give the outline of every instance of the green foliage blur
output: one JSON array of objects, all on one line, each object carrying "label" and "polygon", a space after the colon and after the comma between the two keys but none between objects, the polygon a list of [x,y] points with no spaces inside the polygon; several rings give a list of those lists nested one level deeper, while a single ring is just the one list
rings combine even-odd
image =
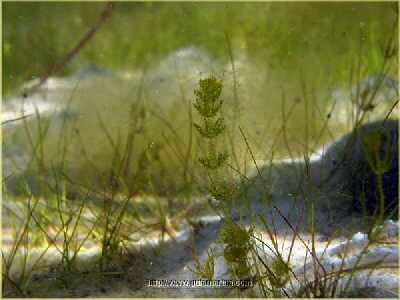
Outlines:
[{"label": "green foliage blur", "polygon": [[[83,63],[92,63],[117,70],[128,70],[134,68],[145,68],[158,62],[163,56],[179,48],[192,45],[204,48],[218,58],[228,60],[226,37],[230,37],[233,48],[245,49],[249,56],[260,64],[280,70],[283,78],[298,76],[293,67],[301,64],[303,71],[315,78],[328,72],[337,78],[343,77],[345,68],[357,53],[361,35],[363,40],[364,62],[367,68],[372,71],[379,68],[382,58],[380,47],[391,30],[394,21],[397,17],[393,3],[388,2],[362,3],[333,3],[277,2],[258,3],[140,2],[116,2],[112,16],[94,37],[66,68],[60,71],[60,76],[72,73]],[[25,81],[42,75],[72,49],[96,21],[104,8],[105,3],[95,2],[4,2],[3,10],[3,93],[8,94]]]}]

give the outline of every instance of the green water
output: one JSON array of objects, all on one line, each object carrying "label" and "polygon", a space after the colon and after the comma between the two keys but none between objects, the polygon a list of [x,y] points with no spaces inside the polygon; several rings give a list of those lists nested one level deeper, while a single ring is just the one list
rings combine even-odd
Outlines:
[{"label": "green water", "polygon": [[[68,110],[53,115],[37,114],[2,128],[3,158],[2,198],[3,228],[17,229],[27,222],[29,251],[48,238],[46,230],[71,228],[74,220],[82,215],[76,211],[84,208],[78,231],[91,228],[96,234],[89,238],[102,243],[109,234],[122,242],[133,232],[146,233],[155,223],[162,231],[168,219],[184,220],[196,200],[194,196],[200,194],[199,204],[204,202],[203,194],[209,192],[209,178],[198,160],[207,154],[208,142],[200,138],[193,125],[202,121],[193,107],[194,93],[199,79],[213,74],[222,80],[222,109],[227,128],[216,144],[219,151],[226,151],[229,155],[226,166],[219,174],[231,183],[254,166],[253,162],[307,155],[322,145],[333,141],[349,129],[348,124],[339,124],[334,116],[328,119],[328,110],[332,103],[332,91],[341,88],[347,91],[366,76],[382,72],[397,79],[398,59],[397,5],[393,2],[157,2],[114,2],[111,16],[75,56],[60,70],[51,76],[51,80],[69,78],[90,63],[112,72],[116,76],[96,78],[92,81],[76,80],[68,89],[42,90],[40,96],[50,104],[67,106]],[[2,76],[3,108],[10,106],[24,83],[42,76],[69,53],[95,24],[105,8],[105,2],[3,2],[3,63]],[[46,293],[29,275],[24,289]],[[94,216],[96,223],[92,228],[86,213]],[[390,54],[385,50],[392,37],[393,48]],[[193,215],[201,213],[201,208],[194,208]],[[117,219],[122,222],[115,233]],[[20,244],[19,253],[26,253]],[[64,251],[72,246],[64,244]],[[4,292],[9,282],[5,279]]]},{"label": "green water", "polygon": [[[111,17],[101,29],[72,62],[60,74],[67,74],[76,70],[80,63],[89,61],[99,65],[119,70],[124,69],[142,68],[154,64],[171,51],[190,45],[200,46],[219,58],[228,60],[229,56],[226,39],[227,34],[230,38],[233,48],[242,48],[256,61],[275,70],[284,78],[293,80],[299,77],[299,68],[315,77],[327,80],[327,76],[344,79],[349,64],[359,53],[360,33],[363,45],[362,56],[366,68],[371,71],[379,69],[381,61],[380,48],[392,29],[393,23],[397,17],[393,3],[295,3],[275,2],[265,3],[175,3],[139,2],[137,3],[114,3],[114,10]],[[40,76],[52,65],[72,49],[96,21],[104,7],[104,3],[22,3],[12,2],[3,4],[3,89],[7,93],[27,79]]]},{"label": "green water", "polygon": [[[296,154],[301,154],[314,144],[322,144],[336,136],[328,130],[323,130],[330,90],[337,86],[347,86],[369,74],[380,72],[384,62],[388,67],[384,70],[394,77],[397,69],[397,57],[393,56],[386,63],[383,49],[393,33],[397,17],[395,4],[389,2],[375,3],[319,3],[309,2],[227,3],[171,2],[167,3],[149,2],[127,3],[115,2],[112,15],[94,36],[66,67],[53,76],[65,76],[73,74],[84,64],[91,63],[122,73],[133,74],[133,80],[117,83],[101,83],[91,88],[78,88],[64,99],[75,98],[71,105],[83,115],[65,126],[59,124],[46,131],[46,119],[28,121],[26,129],[13,129],[5,132],[4,137],[32,150],[31,155],[37,159],[35,164],[58,165],[64,161],[72,168],[79,167],[75,174],[79,179],[100,176],[99,180],[108,185],[108,170],[117,165],[115,161],[121,160],[132,137],[128,133],[133,123],[140,127],[135,136],[128,172],[135,183],[147,171],[143,185],[149,186],[147,179],[152,178],[156,190],[180,189],[183,182],[192,182],[196,176],[197,157],[205,149],[192,129],[190,116],[198,117],[189,109],[193,94],[189,87],[181,94],[177,83],[175,94],[169,94],[145,78],[143,90],[140,75],[155,69],[169,55],[181,49],[193,47],[212,57],[210,72],[215,68],[218,76],[225,78],[223,90],[224,110],[229,124],[236,110],[240,112],[232,128],[234,140],[226,139],[224,145],[229,150],[235,149],[249,160],[243,139],[238,132],[238,124],[243,128],[258,159],[269,158],[272,151],[278,157],[288,157],[288,147]],[[41,2],[29,3],[5,2],[3,6],[3,93],[11,96],[24,81],[41,76],[70,51],[93,25],[105,7],[104,3],[83,3]],[[240,55],[246,56],[247,73],[241,73]],[[231,60],[235,62],[237,83],[232,78]],[[159,107],[160,101],[174,103],[172,107]],[[285,123],[286,136],[280,135],[281,123]],[[171,70],[166,80],[180,75]],[[148,154],[156,148],[158,152],[154,157]]]}]

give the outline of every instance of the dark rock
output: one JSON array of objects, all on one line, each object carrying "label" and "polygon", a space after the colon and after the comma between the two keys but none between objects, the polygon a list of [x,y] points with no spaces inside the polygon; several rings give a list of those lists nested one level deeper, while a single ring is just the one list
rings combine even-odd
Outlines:
[{"label": "dark rock", "polygon": [[[385,216],[398,219],[398,183],[399,179],[398,160],[398,120],[380,120],[360,126],[331,146],[322,158],[326,171],[326,177],[330,186],[334,189],[339,188],[344,197],[350,197],[352,201],[351,209],[355,212],[361,212],[366,211],[370,216],[379,212],[379,206],[382,198],[380,194],[380,187],[382,187],[385,212]],[[383,163],[386,160],[386,167],[380,179],[376,171],[376,167]],[[375,146],[377,150],[374,153],[373,149]]]}]

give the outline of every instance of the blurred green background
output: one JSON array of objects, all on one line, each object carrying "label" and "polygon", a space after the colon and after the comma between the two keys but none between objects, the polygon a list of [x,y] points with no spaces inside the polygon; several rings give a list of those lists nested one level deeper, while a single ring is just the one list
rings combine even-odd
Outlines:
[{"label": "blurred green background", "polygon": [[[180,83],[168,81],[179,76],[174,70],[167,70],[162,79],[142,82],[140,74],[153,71],[172,54],[184,49],[195,49],[212,57],[210,71],[217,65],[217,76],[224,79],[223,93],[225,114],[231,131],[222,146],[239,153],[230,157],[238,163],[244,161],[239,152],[249,159],[245,144],[237,129],[241,124],[257,159],[269,159],[272,153],[278,158],[292,154],[301,155],[308,144],[320,145],[333,139],[332,132],[323,129],[326,118],[326,109],[331,100],[329,92],[337,86],[349,87],[349,80],[353,75],[352,84],[370,74],[381,72],[387,41],[394,36],[397,44],[397,5],[393,2],[280,2],[251,3],[161,2],[115,2],[112,15],[94,36],[66,67],[53,76],[63,77],[73,74],[85,64],[93,64],[123,74],[128,74],[129,80],[99,82],[90,87],[80,87],[65,96],[65,101],[73,96],[72,108],[80,114],[65,126],[52,122],[51,117],[28,120],[26,126],[4,130],[4,143],[12,143],[24,150],[28,149],[36,162],[30,166],[72,168],[75,179],[84,180],[99,176],[104,185],[109,185],[109,170],[116,167],[137,184],[137,189],[150,188],[159,191],[179,190],[196,180],[198,165],[198,155],[204,152],[204,147],[192,129],[192,121],[199,117],[190,109],[193,98],[193,84],[181,89]],[[105,3],[93,2],[4,2],[3,10],[3,95],[15,95],[20,86],[27,81],[41,76],[70,51],[93,25],[104,9]],[[388,62],[387,74],[397,78],[397,53]],[[235,62],[236,74],[232,77],[231,62]],[[281,134],[281,123],[285,123],[286,137]],[[175,93],[165,92],[169,88],[177,88]],[[168,101],[174,106],[162,106]],[[166,87],[161,85],[162,80],[167,82]],[[290,118],[285,119],[293,107]],[[46,124],[52,124],[47,131]]]},{"label": "blurred green background", "polygon": [[[70,65],[63,69],[59,75],[71,74],[81,62],[90,62],[117,70],[128,70],[155,64],[163,57],[172,51],[187,46],[200,46],[218,58],[228,60],[226,33],[230,36],[233,48],[243,48],[251,59],[262,65],[275,70],[286,80],[298,77],[298,67],[317,78],[325,74],[338,78],[345,76],[349,62],[358,54],[361,37],[363,45],[363,56],[365,67],[372,71],[379,68],[382,60],[380,48],[392,30],[393,22],[397,18],[393,2],[344,2],[320,3],[316,2],[220,3],[207,3],[193,2],[185,3],[135,2],[127,3],[115,2],[113,15]],[[3,93],[9,93],[24,81],[41,75],[69,51],[95,22],[104,7],[105,3],[93,2],[5,2],[3,6]]]}]

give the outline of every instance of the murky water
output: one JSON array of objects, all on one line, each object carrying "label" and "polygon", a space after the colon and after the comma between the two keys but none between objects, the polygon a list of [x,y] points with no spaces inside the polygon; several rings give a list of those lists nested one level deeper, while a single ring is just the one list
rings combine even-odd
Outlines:
[{"label": "murky water", "polygon": [[[63,122],[74,124],[90,134],[93,142],[98,141],[102,133],[100,129],[95,130],[97,120],[96,116],[97,112],[110,122],[115,122],[117,126],[123,125],[122,120],[128,117],[127,113],[132,103],[143,103],[143,107],[150,108],[161,113],[169,111],[173,107],[186,107],[193,99],[193,91],[197,86],[199,79],[213,74],[222,79],[224,86],[223,98],[226,102],[225,107],[233,106],[235,94],[239,94],[242,119],[249,136],[259,131],[258,123],[265,120],[257,119],[256,114],[260,101],[253,98],[264,91],[264,72],[251,62],[242,51],[235,51],[235,60],[227,64],[222,63],[200,48],[190,46],[171,53],[157,64],[148,70],[125,72],[118,72],[91,65],[85,66],[74,75],[64,78],[49,78],[41,88],[32,94],[23,95],[23,91],[37,83],[37,79],[27,83],[20,89],[19,95],[7,97],[3,102],[2,122],[27,116],[24,120],[33,128],[38,114],[42,117],[50,119],[54,128],[60,129]],[[370,97],[363,102],[367,102],[371,107],[367,117],[371,120],[381,118],[386,114],[398,95],[397,81],[382,75],[368,76],[358,84],[347,89],[342,87],[334,88],[324,107],[317,108],[326,111],[326,115],[330,115],[335,126],[340,124],[350,126],[355,116],[355,110],[362,106],[354,103],[363,100],[356,98],[356,90],[360,90],[362,95]],[[4,123],[3,159],[5,157],[5,174],[11,173],[7,159],[15,153],[15,161],[23,161],[21,154],[23,145],[14,146],[9,134],[18,135],[22,130],[22,120]],[[109,124],[112,129],[114,124]]]},{"label": "murky water", "polygon": [[[108,116],[115,113],[114,120],[122,124],[117,114],[126,113],[132,101],[142,101],[159,111],[166,111],[177,106],[184,106],[191,102],[193,91],[197,85],[199,78],[213,74],[222,78],[226,89],[224,96],[228,100],[235,96],[235,88],[244,95],[243,100],[252,103],[251,96],[261,92],[259,85],[262,79],[255,79],[254,74],[260,73],[256,66],[249,62],[245,55],[239,52],[233,64],[223,64],[201,49],[194,47],[187,47],[172,53],[155,66],[146,71],[118,72],[91,65],[85,67],[75,74],[66,78],[51,78],[33,94],[12,96],[4,101],[2,113],[2,121],[22,118],[26,118],[4,124],[3,155],[3,176],[13,176],[24,173],[30,166],[31,154],[16,137],[28,127],[33,128],[38,124],[38,117],[48,119],[55,133],[66,123],[81,126],[93,126],[95,118],[94,112]],[[371,119],[377,119],[382,117],[398,95],[397,82],[387,77],[371,76],[360,82],[358,89],[367,94],[376,86],[377,82],[381,85],[373,99],[373,104],[378,107]],[[336,117],[334,121],[346,125],[354,115],[354,105],[350,100],[357,86],[349,89],[339,88],[333,90],[332,95],[334,106],[326,104],[326,111]],[[3,250],[7,253],[15,240],[15,232],[8,226],[15,223],[16,218],[24,219],[20,203],[8,203],[12,196],[3,194]],[[53,246],[43,246],[30,250],[28,265],[32,266],[45,253],[46,263],[59,260],[61,253]],[[89,257],[99,254],[99,245],[88,239],[80,252],[81,257]],[[137,246],[158,245],[160,241],[158,236],[151,240],[148,236],[133,243]],[[300,256],[292,258],[299,261],[304,258],[305,246],[299,241],[292,250]],[[175,241],[184,244],[192,233],[186,230],[177,233]],[[223,261],[218,261],[217,278],[222,278],[228,274]],[[326,147],[311,153],[311,161],[314,163],[320,161]],[[291,158],[280,160],[280,163],[301,163],[303,159]],[[16,258],[21,262],[14,265],[15,270],[20,269],[25,255],[23,251]],[[281,236],[282,249],[290,250],[290,246],[285,246],[289,235],[285,234]],[[175,276],[188,278],[190,272],[174,272],[168,278]],[[325,242],[317,242],[316,249],[321,252],[326,246]],[[34,80],[22,87],[21,91],[35,84]],[[203,219],[204,223],[217,222],[210,217]],[[330,245],[341,243],[339,238]],[[84,232],[79,239],[84,240]],[[57,244],[62,247],[62,239]],[[251,113],[251,109],[243,114]],[[233,73],[232,66],[237,73]]]}]

